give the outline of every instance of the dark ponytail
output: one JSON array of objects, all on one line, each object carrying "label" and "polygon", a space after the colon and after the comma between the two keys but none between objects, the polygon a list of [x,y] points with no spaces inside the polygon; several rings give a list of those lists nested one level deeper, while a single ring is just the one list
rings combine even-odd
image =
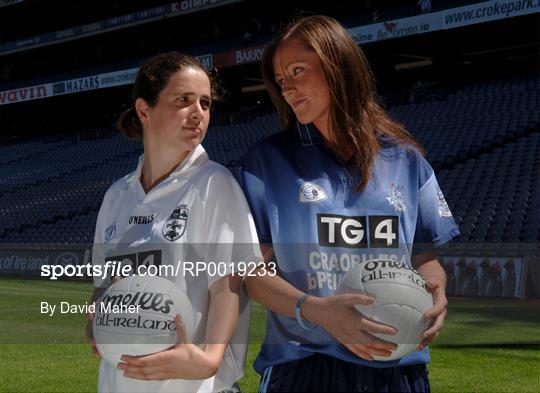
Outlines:
[{"label": "dark ponytail", "polygon": [[138,140],[142,140],[143,132],[142,125],[138,116],[134,108],[130,108],[122,112],[116,124],[117,128],[126,136],[131,139]]}]

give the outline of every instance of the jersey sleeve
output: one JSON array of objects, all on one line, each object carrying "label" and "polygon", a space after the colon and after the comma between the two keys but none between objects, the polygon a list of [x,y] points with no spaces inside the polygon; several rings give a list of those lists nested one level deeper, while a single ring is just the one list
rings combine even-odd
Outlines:
[{"label": "jersey sleeve", "polygon": [[263,181],[262,172],[259,162],[260,157],[259,152],[253,149],[246,154],[241,171],[240,179],[241,185],[253,216],[260,243],[272,243],[272,239],[271,234],[268,217],[268,212],[265,195],[265,185]]},{"label": "jersey sleeve", "polygon": [[459,230],[437,181],[434,171],[425,159],[421,156],[419,166],[419,183],[417,220],[414,239],[413,254],[418,254],[432,250],[432,249],[443,245],[460,234]]},{"label": "jersey sleeve", "polygon": [[[105,231],[104,225],[105,223],[105,217],[107,209],[107,192],[105,195],[97,217],[94,241],[92,249],[92,256],[91,260],[93,265],[104,265],[105,261],[104,233]],[[111,283],[109,278],[104,278],[99,275],[94,275],[93,280],[94,286],[98,288],[107,288]]]},{"label": "jersey sleeve", "polygon": [[208,288],[219,279],[230,274],[242,275],[248,265],[263,262],[256,230],[250,210],[240,186],[231,174],[220,173],[210,179],[209,193],[214,196],[207,198],[204,229],[207,235],[204,256],[206,262],[215,262],[218,268],[215,274],[208,270]]}]

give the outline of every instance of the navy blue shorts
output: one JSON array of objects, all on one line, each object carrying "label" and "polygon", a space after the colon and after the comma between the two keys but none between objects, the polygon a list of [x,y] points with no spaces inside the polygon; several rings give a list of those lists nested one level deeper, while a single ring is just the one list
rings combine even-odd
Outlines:
[{"label": "navy blue shorts", "polygon": [[430,387],[428,377],[428,371],[426,365],[418,365],[387,368],[378,368],[359,365],[341,360],[324,354],[315,354],[315,355],[299,360],[272,366],[265,369],[259,385],[259,393],[274,392],[430,392]]}]

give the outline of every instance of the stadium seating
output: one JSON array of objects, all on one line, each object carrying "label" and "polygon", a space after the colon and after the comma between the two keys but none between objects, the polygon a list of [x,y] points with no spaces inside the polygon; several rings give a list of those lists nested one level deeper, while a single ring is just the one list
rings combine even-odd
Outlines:
[{"label": "stadium seating", "polygon": [[531,243],[539,241],[540,193],[539,182],[540,174],[539,170],[540,134],[539,129],[525,137],[519,137],[515,142],[496,148],[492,152],[482,154],[477,158],[469,159],[448,169],[438,172],[438,179],[450,205],[453,209],[456,220],[461,227],[462,234],[457,241],[469,242],[520,242]]},{"label": "stadium seating", "polygon": [[[461,86],[438,89],[433,97],[415,103],[391,107],[391,115],[404,124],[427,150],[427,158],[437,170],[439,182],[462,232],[457,241],[470,242],[509,243],[513,242],[530,243],[540,241],[540,193],[539,178],[540,127],[539,118],[540,90],[538,76],[523,76],[500,80],[477,82]],[[117,134],[111,137],[86,141],[64,140],[43,140],[0,147],[0,243],[31,243],[61,245],[92,242],[96,217],[104,193],[113,181],[135,169],[138,155],[142,152],[142,145]],[[242,157],[250,146],[264,137],[281,130],[277,116],[274,112],[252,118],[244,116],[240,123],[211,127],[203,144],[212,159],[228,167],[237,176]]]},{"label": "stadium seating", "polygon": [[536,126],[539,122],[540,92],[537,76],[525,76],[510,79],[470,85],[462,89],[451,88],[438,91],[438,97],[446,97],[441,101],[433,101],[414,105],[394,106],[391,111],[392,115],[406,126],[421,141],[428,151],[427,158],[436,169],[444,168],[471,156],[476,156],[482,152],[488,151],[506,141],[512,140]]}]

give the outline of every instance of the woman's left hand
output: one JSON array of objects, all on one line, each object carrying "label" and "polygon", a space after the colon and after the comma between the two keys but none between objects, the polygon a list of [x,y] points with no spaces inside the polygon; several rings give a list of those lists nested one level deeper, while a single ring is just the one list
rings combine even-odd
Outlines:
[{"label": "woman's left hand", "polygon": [[141,356],[136,356],[122,355],[121,360],[125,363],[119,362],[117,367],[124,371],[123,375],[130,378],[146,380],[189,379],[205,379],[215,374],[219,365],[219,361],[215,361],[204,350],[193,344],[188,342],[185,326],[179,314],[175,318],[175,322],[177,330],[177,344],[172,348],[153,354]]},{"label": "woman's left hand", "polygon": [[422,342],[417,346],[417,350],[420,351],[426,346],[432,343],[439,334],[440,331],[443,326],[447,313],[447,307],[448,303],[445,292],[445,284],[440,280],[432,278],[426,281],[426,288],[429,290],[433,297],[433,306],[424,313],[423,318],[427,320],[431,320],[430,326],[422,333]]}]

